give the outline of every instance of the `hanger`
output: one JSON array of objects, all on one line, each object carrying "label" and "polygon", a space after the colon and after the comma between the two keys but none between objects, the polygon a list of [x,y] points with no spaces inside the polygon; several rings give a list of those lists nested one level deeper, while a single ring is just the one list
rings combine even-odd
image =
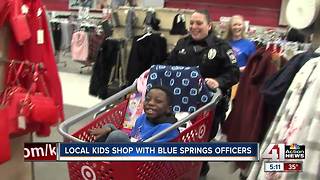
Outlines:
[{"label": "hanger", "polygon": [[185,15],[180,12],[179,11],[177,19],[177,23],[181,22],[185,22]]},{"label": "hanger", "polygon": [[265,50],[268,50],[270,46],[271,43],[269,42],[267,42]]},{"label": "hanger", "polygon": [[141,37],[138,39],[136,40],[139,41],[143,39],[148,36],[152,35],[152,27],[147,27],[147,33],[146,33]]},{"label": "hanger", "polygon": [[279,51],[280,56],[283,56],[285,51],[285,44],[286,43],[282,42],[280,44],[280,53]]},{"label": "hanger", "polygon": [[151,35],[153,33],[147,32],[147,33],[143,35],[143,36],[136,40],[139,41],[145,38],[146,37]]},{"label": "hanger", "polygon": [[54,23],[60,23],[60,21],[58,19],[54,18],[53,18],[49,20],[49,22]]},{"label": "hanger", "polygon": [[103,30],[102,25],[98,25],[95,30],[96,30],[96,34],[99,36],[103,35],[104,31]]},{"label": "hanger", "polygon": [[146,10],[149,12],[150,12],[154,13],[155,11],[155,9],[151,7],[150,7]]},{"label": "hanger", "polygon": [[278,44],[274,42],[273,45],[273,47],[272,52],[275,53],[278,51]]}]

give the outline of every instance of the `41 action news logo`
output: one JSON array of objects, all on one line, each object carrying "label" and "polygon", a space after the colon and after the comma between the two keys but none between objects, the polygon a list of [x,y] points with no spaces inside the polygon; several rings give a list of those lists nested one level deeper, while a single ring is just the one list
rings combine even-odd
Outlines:
[{"label": "41 action news logo", "polygon": [[291,144],[292,145],[278,144],[270,144],[264,152],[262,158],[265,159],[279,160],[292,159],[305,159],[305,145]]}]

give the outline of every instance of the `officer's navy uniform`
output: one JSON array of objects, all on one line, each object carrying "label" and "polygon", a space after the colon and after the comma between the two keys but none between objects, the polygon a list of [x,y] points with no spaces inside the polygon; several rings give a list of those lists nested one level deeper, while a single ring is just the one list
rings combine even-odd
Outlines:
[{"label": "officer's navy uniform", "polygon": [[199,41],[194,41],[190,35],[186,37],[179,40],[176,46],[172,51],[168,58],[166,63],[169,65],[192,66],[199,66],[202,77],[207,78],[214,78],[219,82],[220,88],[224,91],[230,88],[239,81],[239,69],[237,65],[235,56],[231,48],[226,41],[218,38],[212,34],[209,34],[209,36],[203,40]]}]

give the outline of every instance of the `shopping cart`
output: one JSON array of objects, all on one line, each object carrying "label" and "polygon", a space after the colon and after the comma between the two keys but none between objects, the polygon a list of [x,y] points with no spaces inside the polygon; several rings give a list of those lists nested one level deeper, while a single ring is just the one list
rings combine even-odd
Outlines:
[{"label": "shopping cart", "polygon": [[[71,180],[85,179],[86,180],[110,179],[121,180],[133,179],[142,180],[155,180],[198,179],[200,173],[202,162],[95,162],[89,161],[91,162],[68,162],[69,175]],[[59,125],[58,131],[63,136],[65,141],[86,142],[93,142],[94,138],[88,132],[89,129],[98,128],[108,123],[113,123],[117,128],[121,129],[125,118],[125,114],[128,104],[128,94],[136,91],[136,82],[130,86],[93,107],[66,120]],[[217,90],[211,101],[189,115],[158,134],[146,140],[145,142],[152,142],[173,129],[180,127],[190,120],[193,122],[191,126],[182,131],[178,137],[173,142],[207,142],[209,137],[210,129],[214,115],[215,106],[221,97],[221,91]],[[107,107],[111,104],[115,104],[117,102],[115,106],[105,111],[97,116],[85,126],[71,135],[70,130],[71,126],[74,126],[90,116],[90,115],[98,112],[102,108]]]}]

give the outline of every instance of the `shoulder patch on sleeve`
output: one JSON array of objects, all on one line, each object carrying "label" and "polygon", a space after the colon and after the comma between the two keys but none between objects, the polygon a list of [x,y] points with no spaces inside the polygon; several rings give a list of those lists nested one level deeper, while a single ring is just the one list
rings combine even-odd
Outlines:
[{"label": "shoulder patch on sleeve", "polygon": [[229,49],[226,53],[229,58],[233,64],[237,62],[236,59],[236,57],[232,49]]}]

